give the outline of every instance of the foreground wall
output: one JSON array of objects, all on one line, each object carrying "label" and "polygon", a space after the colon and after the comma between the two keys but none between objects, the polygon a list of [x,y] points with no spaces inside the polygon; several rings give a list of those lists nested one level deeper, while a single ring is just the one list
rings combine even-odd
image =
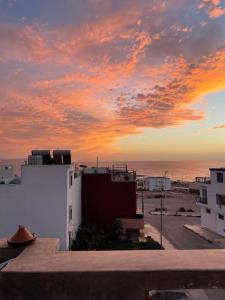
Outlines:
[{"label": "foreground wall", "polygon": [[153,290],[158,289],[190,289],[225,288],[225,262],[224,260],[225,250],[163,250],[147,251],[143,250],[139,251],[99,251],[57,252],[55,248],[57,245],[54,239],[38,239],[35,243],[28,247],[18,256],[16,260],[11,261],[0,273],[0,299],[3,300],[39,300],[41,299],[62,300],[139,300],[144,299],[145,291],[149,289]]}]

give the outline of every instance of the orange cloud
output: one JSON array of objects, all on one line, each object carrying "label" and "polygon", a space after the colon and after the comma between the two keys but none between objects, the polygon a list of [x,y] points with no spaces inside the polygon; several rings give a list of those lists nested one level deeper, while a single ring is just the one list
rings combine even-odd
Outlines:
[{"label": "orange cloud", "polygon": [[212,128],[214,129],[224,129],[225,128],[225,124],[220,124],[222,125],[217,125]]},{"label": "orange cloud", "polygon": [[210,18],[214,19],[219,17],[225,14],[225,7],[221,6],[220,7],[221,1],[222,0],[202,0],[198,7],[200,8],[198,9],[205,9]]},{"label": "orange cloud", "polygon": [[[171,22],[163,16],[168,13],[169,5],[159,0],[152,10],[147,6],[145,10],[132,6],[119,12],[110,10],[104,17],[93,19],[85,24],[74,26],[55,27],[38,24],[18,27],[14,26],[0,26],[0,54],[2,67],[7,66],[0,74],[1,78],[0,85],[0,137],[4,145],[1,150],[6,154],[17,152],[17,156],[22,155],[32,148],[44,148],[65,147],[72,148],[76,154],[87,156],[93,153],[109,153],[113,151],[113,144],[117,139],[128,135],[140,133],[143,128],[160,128],[181,125],[186,122],[197,121],[204,118],[204,112],[194,109],[192,105],[207,93],[225,88],[225,51],[223,47],[217,51],[204,45],[213,38],[204,32],[198,33],[194,24],[184,24],[179,18],[174,23],[174,15]],[[202,2],[204,9],[220,8],[221,4],[219,0],[205,1]],[[92,0],[94,6],[101,4],[110,8],[109,1]],[[187,44],[182,44],[183,38],[187,39],[190,51],[186,51]],[[204,56],[200,48],[199,44],[204,48]],[[217,43],[211,42],[217,50]],[[190,54],[191,50],[195,53],[194,57]],[[172,0],[180,6],[179,1]],[[205,30],[202,25],[200,30]]]}]

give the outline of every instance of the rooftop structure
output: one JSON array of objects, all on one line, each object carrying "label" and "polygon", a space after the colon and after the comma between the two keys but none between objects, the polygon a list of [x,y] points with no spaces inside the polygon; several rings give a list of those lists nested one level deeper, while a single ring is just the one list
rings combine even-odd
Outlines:
[{"label": "rooftop structure", "polygon": [[52,156],[50,150],[32,150],[32,154],[28,156],[28,164],[31,165],[70,165],[71,163],[71,151],[69,150],[53,150]]}]

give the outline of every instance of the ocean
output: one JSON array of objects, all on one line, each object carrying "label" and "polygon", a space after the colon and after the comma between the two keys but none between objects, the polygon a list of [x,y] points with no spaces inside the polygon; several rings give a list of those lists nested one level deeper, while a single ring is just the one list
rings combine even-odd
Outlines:
[{"label": "ocean", "polygon": [[[113,164],[127,164],[130,170],[135,170],[138,175],[162,176],[166,173],[167,176],[174,180],[189,181],[194,181],[195,177],[200,176],[209,176],[209,167],[225,167],[225,160],[223,161],[104,161],[106,162],[100,161],[98,166],[110,166]],[[0,159],[0,164],[10,164],[14,166],[14,170],[15,174],[20,175],[20,165],[25,162],[21,159]],[[76,162],[77,165],[82,164],[89,166],[96,166],[96,162]]]}]

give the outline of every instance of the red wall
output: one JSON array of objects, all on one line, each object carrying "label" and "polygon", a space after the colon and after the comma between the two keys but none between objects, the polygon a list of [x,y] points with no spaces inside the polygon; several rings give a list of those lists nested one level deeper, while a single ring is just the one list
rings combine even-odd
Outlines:
[{"label": "red wall", "polygon": [[116,182],[111,182],[111,174],[82,174],[82,224],[91,224],[106,225],[114,223],[117,218],[135,218],[136,212],[136,182],[132,181]]}]

